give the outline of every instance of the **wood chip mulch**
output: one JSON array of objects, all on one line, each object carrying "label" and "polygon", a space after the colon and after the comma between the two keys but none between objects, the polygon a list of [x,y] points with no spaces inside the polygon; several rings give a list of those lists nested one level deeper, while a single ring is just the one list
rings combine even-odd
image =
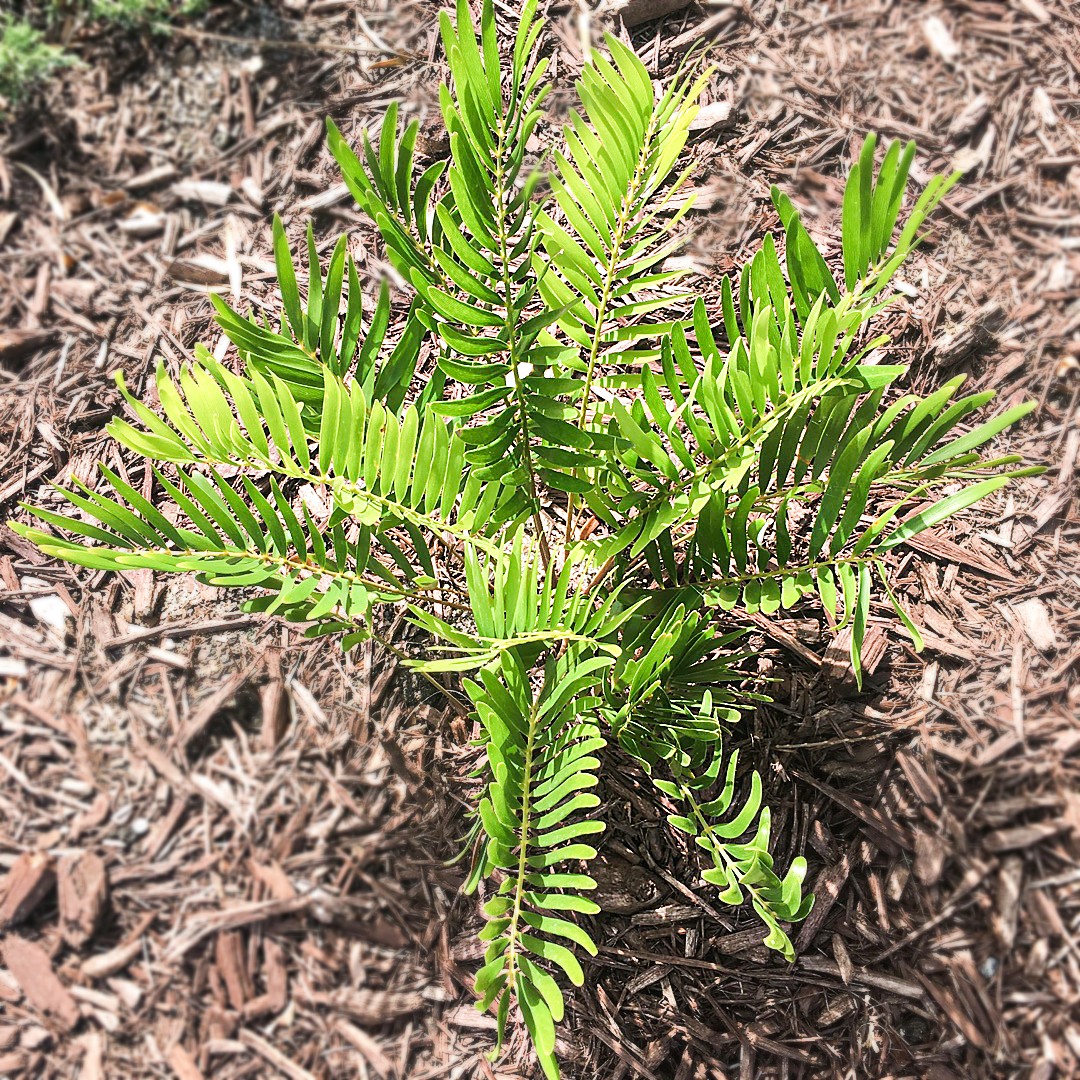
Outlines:
[{"label": "wood chip mulch", "polygon": [[[641,780],[613,752],[604,792],[609,825],[596,871],[608,913],[591,927],[601,949],[571,1001],[560,1048],[568,1075],[587,1078],[1039,1080],[1080,1075],[1080,559],[1075,480],[1080,452],[1080,11],[1061,0],[851,0],[819,5],[631,2],[632,39],[659,78],[705,39],[718,66],[695,137],[696,237],[687,250],[708,297],[775,224],[767,189],[775,181],[807,208],[809,228],[836,250],[842,171],[865,131],[918,140],[922,171],[965,170],[905,279],[909,299],[889,315],[897,355],[913,361],[916,390],[964,371],[1005,406],[1034,397],[1041,409],[996,448],[1047,466],[904,553],[894,575],[928,642],[918,657],[875,610],[870,683],[856,693],[843,654],[812,614],[759,622],[760,673],[775,678],[774,700],[739,737],[769,774],[780,860],[805,849],[819,903],[798,935],[794,966],[764,952],[752,916],[717,908]],[[520,1032],[499,1063],[485,1060],[494,1022],[471,1007],[478,904],[458,894],[473,734],[457,712],[371,650],[345,658],[332,642],[303,644],[294,630],[238,614],[231,599],[182,578],[112,577],[50,563],[0,524],[0,1076],[127,1078],[534,1077]],[[221,4],[169,40],[83,41],[86,62],[0,140],[0,520],[73,474],[90,481],[98,458],[143,482],[100,432],[121,405],[110,376],[120,368],[140,393],[159,358],[175,366],[198,339],[216,345],[206,290],[270,301],[269,212],[280,210],[294,239],[312,217],[322,251],[347,227],[370,296],[387,269],[322,145],[326,114],[355,134],[397,99],[424,123],[423,154],[445,154],[432,95],[443,70],[432,1],[283,0],[267,5]],[[583,22],[578,4],[552,3],[549,43],[561,87],[581,68]],[[591,33],[614,23],[608,3],[590,19]]]}]

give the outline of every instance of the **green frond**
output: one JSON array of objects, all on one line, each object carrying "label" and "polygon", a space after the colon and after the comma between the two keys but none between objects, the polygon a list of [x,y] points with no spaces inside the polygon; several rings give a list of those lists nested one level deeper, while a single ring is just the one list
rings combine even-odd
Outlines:
[{"label": "green frond", "polygon": [[[369,400],[377,399],[394,412],[400,412],[413,379],[426,332],[413,303],[396,343],[386,341],[392,315],[389,288],[384,284],[366,327],[361,287],[352,257],[346,255],[345,236],[335,244],[324,279],[310,226],[308,230],[307,296],[305,304],[297,283],[297,266],[278,217],[274,219],[274,253],[283,306],[278,329],[239,314],[218,296],[211,296],[217,321],[249,369],[258,370],[265,378],[275,377],[287,385],[295,398],[306,405],[305,423],[310,430],[317,430],[323,398],[323,373],[326,368],[339,378],[359,384]],[[441,395],[444,381],[437,372],[416,402],[420,407]]]},{"label": "green frond", "polygon": [[[287,384],[276,376],[263,377],[255,367],[246,378],[233,373],[203,350],[196,350],[196,362],[183,368],[176,381],[159,365],[156,386],[163,416],[158,416],[128,393],[121,378],[119,384],[140,425],[116,418],[107,429],[121,444],[150,460],[231,467],[324,487],[336,508],[367,526],[401,522],[436,533],[449,532],[482,544],[483,531],[512,517],[521,501],[495,483],[485,484],[465,469],[465,446],[443,420],[410,406],[399,419],[376,398],[369,403],[360,384],[345,382],[324,368],[322,406],[317,434],[312,438],[303,419],[304,403],[296,400]],[[488,523],[473,529],[474,520]]]},{"label": "green frond", "polygon": [[485,0],[478,34],[465,3],[459,3],[456,27],[444,13],[441,22],[442,38],[451,69],[454,93],[442,93],[443,116],[450,138],[451,161],[448,170],[450,197],[437,212],[444,240],[439,262],[453,283],[451,288],[427,286],[413,278],[430,311],[428,325],[448,347],[439,365],[448,377],[480,390],[457,402],[458,414],[473,421],[462,433],[470,448],[467,459],[483,476],[525,489],[536,509],[547,463],[535,457],[536,447],[543,442],[544,407],[523,383],[526,372],[543,370],[551,361],[536,344],[555,314],[531,311],[538,294],[530,257],[537,243],[534,207],[540,173],[527,171],[525,147],[541,116],[541,106],[549,88],[543,81],[547,60],[534,58],[533,47],[541,28],[534,1],[525,5],[508,71],[504,72],[495,43],[494,5]]},{"label": "green frond", "polygon": [[442,279],[433,251],[439,235],[435,213],[438,203],[434,194],[446,168],[444,161],[433,162],[414,182],[414,157],[420,123],[412,120],[399,135],[398,106],[394,101],[388,108],[380,129],[378,148],[373,147],[368,131],[362,134],[363,161],[349,145],[333,120],[327,119],[328,146],[339,166],[346,184],[357,203],[378,228],[391,262],[407,280],[416,272],[428,280],[437,281]]},{"label": "green frond", "polygon": [[[966,420],[993,395],[959,395],[962,379],[953,380],[930,396],[902,395],[886,408],[882,399],[906,369],[865,363],[867,346],[852,352],[830,316],[823,337],[833,351],[822,352],[820,338],[800,355],[809,358],[798,380],[791,374],[796,352],[788,352],[789,363],[761,337],[747,350],[737,345],[723,362],[709,344],[702,351],[708,358],[691,391],[670,409],[651,388],[651,375],[636,415],[616,408],[615,419],[634,450],[622,459],[637,483],[612,490],[614,511],[626,513],[635,505],[647,507],[599,545],[599,558],[628,549],[630,557],[644,556],[671,585],[701,584],[710,603],[769,614],[816,594],[833,616],[856,620],[853,645],[857,676],[861,627],[858,616],[868,566],[886,550],[996,490],[1024,470],[1009,469],[1015,458],[980,459],[977,449],[1032,409],[1026,403],[969,431]],[[695,364],[685,337],[677,330],[664,369],[693,369]],[[896,526],[903,515],[936,494],[935,506]],[[811,317],[801,344],[822,324]]]},{"label": "green frond", "polygon": [[[614,63],[594,51],[577,85],[586,115],[572,114],[564,133],[565,151],[557,154],[552,184],[558,218],[544,211],[539,214],[545,254],[555,274],[546,274],[540,285],[552,308],[571,303],[575,305],[561,324],[571,337],[583,342],[615,320],[633,318],[645,312],[632,306],[634,293],[674,278],[659,280],[649,272],[677,246],[671,236],[689,203],[678,213],[662,217],[667,200],[657,198],[658,191],[669,179],[686,142],[704,80],[679,82],[658,102],[644,64],[613,35],[606,38]],[[666,194],[669,201],[684,179],[679,176]]]},{"label": "green frond", "polygon": [[[617,590],[598,603],[576,586],[587,568],[568,560],[561,570],[542,568],[520,529],[506,552],[484,555],[468,547],[465,568],[475,635],[437,619],[418,605],[409,605],[416,622],[449,645],[453,657],[415,663],[421,671],[470,670],[478,674],[464,683],[484,732],[488,783],[477,810],[483,846],[470,883],[497,876],[501,880],[483,908],[487,921],[480,938],[489,943],[476,983],[479,1009],[496,1008],[500,1045],[511,1002],[516,1002],[547,1076],[557,1076],[553,1026],[563,1016],[563,993],[553,971],[579,986],[584,978],[574,947],[596,954],[589,934],[566,916],[597,913],[600,909],[580,893],[596,886],[578,867],[597,853],[584,839],[602,832],[604,824],[582,814],[598,806],[595,753],[605,745],[597,720],[600,685],[620,654],[619,632],[637,609],[619,603]],[[540,664],[543,679],[535,692],[530,673]]]},{"label": "green frond", "polygon": [[[565,150],[557,154],[551,181],[555,206],[537,213],[544,259],[538,288],[549,309],[562,310],[557,327],[578,352],[564,368],[585,374],[572,396],[575,427],[582,431],[595,430],[603,415],[592,399],[593,382],[612,365],[643,364],[657,355],[655,347],[641,349],[644,339],[660,340],[678,320],[647,323],[647,316],[685,299],[662,290],[680,275],[655,269],[680,245],[674,234],[690,200],[677,212],[665,215],[665,208],[686,177],[677,177],[663,196],[662,192],[685,145],[707,75],[696,81],[682,79],[658,100],[646,68],[633,52],[611,34],[605,38],[611,60],[594,50],[577,87],[586,114],[573,113],[564,133]],[[597,476],[570,462],[562,470],[570,482],[554,485],[574,495],[596,487]]]},{"label": "green frond", "polygon": [[571,919],[574,914],[597,915],[599,906],[582,894],[595,888],[594,880],[578,868],[597,854],[589,840],[604,829],[603,823],[586,815],[600,803],[593,789],[600,760],[594,754],[606,744],[590,714],[598,699],[591,691],[612,659],[572,643],[564,654],[546,660],[542,688],[533,695],[526,666],[515,652],[503,652],[495,666],[482,669],[479,681],[467,680],[465,684],[485,732],[490,781],[478,808],[485,836],[480,872],[485,878],[497,873],[502,879],[482,909],[487,921],[479,937],[489,943],[475,984],[481,1011],[495,1007],[501,1046],[510,1004],[516,1002],[547,1077],[560,1075],[554,1054],[555,1024],[563,1018],[564,999],[558,976],[579,987],[585,979],[576,950],[595,955],[597,949],[587,931]]},{"label": "green frond", "polygon": [[448,644],[448,658],[411,661],[413,667],[423,671],[473,671],[496,663],[504,654],[513,653],[533,664],[550,648],[588,647],[607,657],[606,664],[621,651],[615,639],[621,626],[634,615],[638,605],[621,603],[618,589],[608,592],[597,602],[579,587],[590,566],[568,558],[558,572],[551,563],[545,569],[522,528],[517,528],[507,549],[480,551],[474,543],[465,545],[464,566],[470,609],[475,620],[476,634],[457,629],[420,606],[410,606],[413,622]]},{"label": "green frond", "polygon": [[[712,744],[721,737],[721,725],[736,721],[751,699],[734,689],[744,678],[738,667],[746,655],[731,649],[745,634],[741,630],[723,635],[716,633],[705,614],[676,601],[659,613],[650,612],[648,594],[640,599],[621,636],[619,657],[606,683],[604,715],[620,744],[651,773],[657,762],[686,753],[679,748]],[[690,767],[693,758],[685,757],[681,766]]]},{"label": "green frond", "polygon": [[66,500],[83,514],[78,517],[36,507],[26,507],[38,520],[70,537],[14,522],[11,527],[52,557],[99,570],[121,571],[142,568],[158,571],[195,573],[202,582],[216,586],[261,590],[265,595],[247,601],[246,609],[276,613],[292,621],[317,623],[320,632],[363,629],[374,603],[392,603],[419,596],[439,585],[434,578],[411,571],[397,574],[375,558],[371,528],[347,529],[342,521],[317,521],[305,505],[298,513],[273,479],[266,494],[247,477],[226,479],[217,471],[178,470],[175,481],[154,469],[156,484],[180,510],[174,521],[106,466],[100,468],[111,494],[106,495],[76,481],[79,490],[64,492]]},{"label": "green frond", "polygon": [[724,780],[718,795],[708,799],[706,793],[720,772],[721,751],[716,747],[712,763],[703,775],[691,778],[674,774],[672,797],[681,812],[669,816],[669,823],[693,838],[714,864],[701,874],[704,881],[720,888],[718,897],[723,903],[738,907],[747,899],[767,930],[763,945],[782,954],[789,961],[794,959],[794,948],[782,924],[803,921],[813,908],[814,896],[802,894],[808,864],[803,857],[796,857],[783,877],[778,876],[770,850],[771,811],[761,805],[762,787],[759,775],[752,772],[750,792],[732,817],[738,751],[728,757]]},{"label": "green frond", "polygon": [[[647,771],[659,791],[674,803],[677,810],[668,815],[669,824],[692,837],[713,863],[703,873],[703,881],[721,887],[720,901],[736,906],[748,899],[768,930],[764,943],[790,960],[794,950],[780,922],[798,922],[809,913],[814,897],[802,898],[801,887],[806,871],[806,861],[798,857],[782,880],[776,875],[769,849],[770,810],[762,805],[761,776],[752,772],[749,792],[741,803],[735,804],[737,751],[724,760],[722,730],[755,700],[737,688],[742,676],[737,668],[744,656],[729,650],[743,633],[717,634],[702,614],[675,603],[666,612],[653,617],[643,614],[627,627],[620,657],[606,681],[604,712],[621,746]],[[738,841],[753,830],[750,840]]]},{"label": "green frond", "polygon": [[[920,195],[898,237],[896,229],[916,148],[914,142],[889,144],[880,167],[875,171],[876,135],[868,134],[846,182],[842,207],[842,246],[844,287],[850,292],[859,288],[869,299],[886,288],[893,275],[921,239],[920,231],[927,218],[960,178],[961,173],[933,177]],[[840,289],[822,254],[808,234],[791,200],[774,186],[771,195],[785,232],[786,264],[796,310],[801,321],[807,317],[819,295],[824,293],[835,303],[840,299]],[[768,268],[775,278],[775,268]]]},{"label": "green frond", "polygon": [[[157,471],[158,484],[192,527],[175,527],[149,501],[105,471],[120,499],[109,499],[89,491],[66,497],[96,524],[42,510],[33,510],[46,523],[75,533],[79,540],[64,540],[35,529],[30,536],[42,549],[67,560],[102,569],[147,567],[161,571],[195,571],[213,584],[258,586],[272,593],[268,610],[322,622],[330,611],[364,615],[373,601],[401,601],[438,585],[454,590],[453,580],[443,581],[445,560],[435,556],[439,536],[455,535],[475,547],[486,547],[485,536],[522,512],[521,495],[468,474],[464,445],[442,418],[410,406],[399,419],[377,399],[369,403],[358,383],[347,384],[324,367],[322,405],[314,438],[303,421],[305,406],[275,374],[266,379],[253,367],[248,380],[232,373],[201,349],[195,360],[174,380],[159,366],[156,383],[161,416],[132,397],[118,379],[138,423],[115,419],[108,430],[124,446],[147,459],[179,466],[176,483]],[[316,526],[306,505],[299,513],[281,491],[299,484],[322,492],[326,519]]]},{"label": "green frond", "polygon": [[[907,168],[897,150],[890,148],[878,180],[869,183],[867,212],[848,211],[844,244],[863,276],[841,290],[832,279],[816,278],[789,257],[790,288],[770,237],[742,274],[737,295],[729,280],[724,282],[722,311],[728,350],[722,353],[700,299],[693,310],[694,346],[680,324],[662,345],[660,373],[642,370],[640,395],[627,408],[617,398],[609,408],[612,432],[620,437],[601,492],[585,496],[590,509],[613,530],[595,546],[596,558],[644,558],[668,586],[700,585],[708,602],[769,614],[816,593],[832,616],[853,624],[852,660],[857,674],[874,567],[888,549],[1020,476],[1013,458],[983,460],[979,448],[1034,407],[1023,404],[971,430],[967,420],[993,398],[993,392],[960,396],[961,378],[924,397],[892,393],[907,367],[877,362],[884,338],[868,338],[866,330],[881,309],[880,288],[917,241],[917,230],[950,181],[930,184],[891,248]],[[872,166],[872,144],[848,190],[861,191]],[[927,497],[937,500],[923,513],[916,509]],[[886,205],[881,190],[897,191]],[[851,239],[860,227],[867,237]]]},{"label": "green frond", "polygon": [[[532,428],[524,393],[513,381],[522,365],[541,360],[533,348],[545,322],[529,323],[527,312],[537,289],[528,272],[534,224],[531,210],[539,174],[523,180],[526,143],[541,117],[540,106],[549,89],[542,83],[546,60],[533,61],[533,48],[542,27],[534,0],[525,5],[508,72],[504,71],[495,42],[495,18],[492,3],[484,4],[479,32],[465,3],[458,4],[456,25],[444,12],[440,30],[451,70],[454,93],[443,87],[441,103],[451,149],[450,163],[434,166],[417,182],[415,197],[407,199],[416,125],[397,138],[397,108],[392,105],[383,124],[377,153],[364,136],[364,164],[346,145],[336,128],[331,129],[331,147],[358,202],[379,228],[394,265],[417,290],[416,324],[442,341],[438,377],[486,388],[507,387],[505,395],[458,399],[450,416],[478,419],[470,438],[469,464],[509,486],[521,484],[536,505],[541,465],[533,462],[530,447],[540,438]],[[442,178],[447,190],[431,201],[436,181]],[[496,404],[501,406],[493,416],[487,411]]]}]

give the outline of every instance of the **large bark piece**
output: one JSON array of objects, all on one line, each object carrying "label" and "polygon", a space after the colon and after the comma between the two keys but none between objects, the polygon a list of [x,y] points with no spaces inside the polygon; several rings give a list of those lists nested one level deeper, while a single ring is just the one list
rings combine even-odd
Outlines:
[{"label": "large bark piece", "polygon": [[106,907],[108,896],[108,880],[105,866],[100,857],[91,852],[84,852],[64,858],[59,864],[58,887],[62,937],[71,947],[78,948],[85,944],[92,936]]},{"label": "large bark piece", "polygon": [[0,932],[24,921],[52,889],[56,881],[53,859],[45,853],[38,852],[21,854],[0,883]]},{"label": "large bark piece", "polygon": [[15,935],[8,935],[3,942],[2,952],[4,963],[20,986],[31,1005],[52,1020],[65,1031],[72,1031],[80,1020],[80,1014],[77,1004],[55,973],[50,958],[42,947]]}]

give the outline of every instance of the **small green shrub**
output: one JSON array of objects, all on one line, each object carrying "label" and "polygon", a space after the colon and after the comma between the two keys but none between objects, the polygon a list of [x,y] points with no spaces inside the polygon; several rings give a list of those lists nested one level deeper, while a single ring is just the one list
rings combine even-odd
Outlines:
[{"label": "small green shrub", "polygon": [[0,14],[0,118],[9,108],[19,105],[36,89],[57,72],[75,63],[76,59],[60,47],[47,43],[42,32],[29,23],[10,14]]},{"label": "small green shrub", "polygon": [[79,21],[121,31],[149,30],[155,33],[168,33],[173,19],[195,15],[205,10],[208,0],[66,0],[47,0],[26,5],[22,15],[0,14],[0,116],[22,104],[58,72],[79,62],[77,55],[61,46],[47,42],[45,29],[57,26],[62,18],[73,17]]},{"label": "small green shrub", "polygon": [[927,218],[957,178],[934,177],[898,227],[915,147],[891,144],[875,168],[875,138],[868,137],[844,190],[841,275],[836,279],[787,198],[774,190],[786,255],[772,235],[735,279],[724,279],[717,323],[701,299],[674,289],[681,273],[665,268],[686,209],[673,202],[690,170],[677,171],[708,73],[656,90],[642,62],[613,36],[587,62],[577,86],[583,112],[571,112],[548,173],[526,163],[547,91],[535,0],[527,0],[508,61],[502,61],[491,0],[477,30],[461,0],[456,25],[444,14],[441,28],[453,83],[440,94],[451,156],[416,175],[413,152],[419,128],[388,109],[377,147],[365,136],[358,156],[330,123],[330,144],[356,201],[378,227],[391,261],[416,291],[401,331],[392,339],[388,290],[366,318],[356,269],[341,237],[323,275],[309,228],[306,301],[280,221],[273,234],[283,310],[271,320],[244,317],[215,297],[218,321],[239,353],[235,371],[200,346],[177,376],[158,366],[155,409],[136,399],[118,379],[134,421],[114,419],[108,429],[125,449],[147,460],[168,513],[124,477],[101,465],[107,495],[84,485],[65,493],[71,513],[31,508],[44,527],[13,526],[47,553],[94,569],[193,572],[211,584],[259,591],[246,607],[309,624],[309,635],[342,634],[345,648],[379,636],[371,615],[377,604],[396,605],[431,636],[431,650],[406,660],[423,673],[460,673],[484,748],[467,890],[484,889],[486,955],[475,982],[481,1009],[496,1009],[500,1044],[511,1006],[516,1004],[548,1077],[556,1077],[555,1026],[565,1014],[560,974],[579,986],[585,977],[576,953],[597,951],[580,917],[599,914],[585,869],[603,827],[596,793],[601,748],[611,739],[649,775],[672,827],[692,838],[722,903],[749,903],[763,923],[766,946],[792,958],[786,927],[809,913],[803,857],[781,873],[770,854],[770,816],[758,771],[741,772],[722,735],[759,696],[743,688],[743,615],[819,602],[834,627],[850,626],[855,673],[874,597],[891,606],[918,642],[918,633],[890,590],[886,562],[896,547],[1022,474],[1013,456],[984,460],[978,449],[1030,410],[1023,404],[974,427],[969,421],[993,393],[960,396],[961,377],[926,397],[897,391],[907,366],[885,362],[885,338],[867,333]]},{"label": "small green shrub", "polygon": [[82,0],[75,5],[77,11],[82,8],[88,21],[105,23],[128,29],[149,28],[157,32],[167,32],[171,19],[199,14],[206,8],[207,0]]}]

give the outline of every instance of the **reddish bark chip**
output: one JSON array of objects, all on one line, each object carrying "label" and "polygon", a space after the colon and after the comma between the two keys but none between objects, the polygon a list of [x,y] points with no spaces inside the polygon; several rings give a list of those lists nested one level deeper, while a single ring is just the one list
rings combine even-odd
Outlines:
[{"label": "reddish bark chip", "polygon": [[[851,628],[848,627],[840,633],[828,647],[822,660],[822,672],[827,682],[839,686],[855,687],[856,681],[855,673],[851,663]],[[864,676],[872,676],[887,653],[888,638],[884,630],[875,623],[871,623],[867,628],[861,651],[861,665]]]},{"label": "reddish bark chip", "polygon": [[51,857],[41,852],[21,854],[0,884],[0,932],[25,920],[52,889],[56,879]]},{"label": "reddish bark chip", "polygon": [[10,1053],[0,1054],[0,1075],[5,1076],[9,1074],[16,1075],[21,1075],[25,1070],[30,1060],[28,1055],[22,1051],[15,1051]]},{"label": "reddish bark chip", "polygon": [[79,1074],[79,1080],[107,1080],[104,1067],[105,1047],[104,1035],[100,1032],[89,1032],[76,1041],[77,1045],[81,1045],[83,1053],[82,1062]]},{"label": "reddish bark chip", "polygon": [[90,939],[105,909],[108,896],[108,880],[105,865],[99,856],[91,852],[83,852],[61,859],[58,871],[58,889],[62,937],[73,947],[81,947]]},{"label": "reddish bark chip", "polygon": [[83,834],[92,831],[101,825],[108,818],[111,808],[111,800],[107,793],[102,792],[97,795],[89,808],[75,817],[72,822],[68,839],[71,844],[77,843]]},{"label": "reddish bark chip", "polygon": [[244,937],[236,931],[227,931],[217,935],[215,952],[217,965],[225,984],[231,1006],[240,1011],[253,995],[252,982],[246,966]]},{"label": "reddish bark chip", "polygon": [[[0,1004],[6,1002],[15,1003],[22,999],[22,993],[12,977],[8,973],[0,972]],[[1,1071],[0,1075],[4,1075]]]},{"label": "reddish bark chip", "polygon": [[179,1080],[206,1080],[192,1056],[177,1042],[168,1053],[168,1063]]},{"label": "reddish bark chip", "polygon": [[280,742],[288,727],[290,719],[290,702],[281,671],[279,650],[269,649],[266,654],[266,664],[269,680],[261,692],[263,723],[261,733],[261,742],[264,749],[273,750]]},{"label": "reddish bark chip", "polygon": [[264,943],[265,964],[264,969],[267,990],[265,994],[247,1001],[242,1011],[246,1020],[269,1014],[275,1014],[283,1011],[288,1002],[288,977],[284,949],[273,939],[266,939]]},{"label": "reddish bark chip", "polygon": [[252,858],[249,862],[249,867],[253,876],[269,893],[274,899],[288,901],[297,898],[297,892],[287,875],[278,863],[272,861],[262,865]]},{"label": "reddish bark chip", "polygon": [[376,1040],[371,1036],[339,1016],[334,1022],[334,1028],[361,1053],[374,1072],[380,1077],[389,1078],[395,1074],[395,1067],[393,1062],[384,1052]]},{"label": "reddish bark chip", "polygon": [[79,1022],[80,1014],[76,1003],[54,972],[49,956],[40,946],[14,935],[8,935],[3,944],[2,950],[4,963],[19,984],[30,1004],[53,1020],[66,1031],[72,1030]]}]

